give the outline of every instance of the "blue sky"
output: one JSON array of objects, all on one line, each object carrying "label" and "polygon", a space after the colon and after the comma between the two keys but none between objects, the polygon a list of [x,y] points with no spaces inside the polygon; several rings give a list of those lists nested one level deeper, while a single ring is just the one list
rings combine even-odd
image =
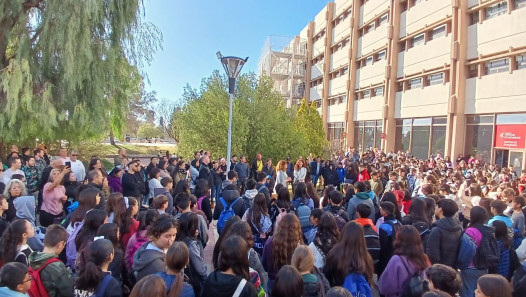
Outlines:
[{"label": "blue sky", "polygon": [[159,98],[166,98],[176,101],[182,96],[184,86],[188,83],[194,88],[199,88],[202,78],[209,76],[215,69],[222,69],[215,53],[219,50],[226,56],[250,57],[242,72],[257,71],[258,61],[266,39],[268,35],[295,36],[302,30],[329,1],[325,0],[222,0],[147,0],[145,2],[146,20],[156,25],[163,33],[163,51],[156,52],[153,63],[144,69],[148,75],[150,83],[147,87],[147,91],[156,90]]}]

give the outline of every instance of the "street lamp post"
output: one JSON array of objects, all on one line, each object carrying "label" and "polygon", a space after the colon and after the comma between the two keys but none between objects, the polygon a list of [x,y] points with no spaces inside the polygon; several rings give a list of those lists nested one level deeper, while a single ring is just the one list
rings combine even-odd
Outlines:
[{"label": "street lamp post", "polygon": [[233,105],[233,100],[234,96],[235,86],[236,79],[240,73],[243,66],[248,61],[248,57],[244,59],[237,57],[229,56],[225,57],[218,51],[216,54],[218,58],[221,62],[229,80],[229,119],[228,128],[227,151],[227,175],[230,170],[231,162],[232,121]]}]

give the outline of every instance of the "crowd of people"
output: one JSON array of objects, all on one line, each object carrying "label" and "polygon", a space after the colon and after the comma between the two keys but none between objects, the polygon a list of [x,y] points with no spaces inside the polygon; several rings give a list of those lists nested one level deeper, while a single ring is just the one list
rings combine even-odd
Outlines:
[{"label": "crowd of people", "polygon": [[[206,150],[196,151],[191,159],[167,155],[152,157],[146,166],[137,158],[129,158],[125,149],[120,149],[111,170],[106,170],[100,157],[91,157],[87,170],[75,150],[59,149],[57,156],[50,157],[46,147],[19,150],[14,144],[6,161],[0,167],[0,296],[49,296],[102,297],[139,296],[292,297],[325,296],[448,297],[509,297],[526,296],[526,252],[525,227],[526,170],[516,173],[516,169],[481,163],[471,156],[451,160],[438,154],[425,160],[416,159],[408,152],[383,152],[374,148],[361,155],[352,149],[335,153],[327,160],[311,155],[292,161],[290,157],[275,162],[259,154],[249,163],[246,156],[214,159]],[[211,264],[206,260],[204,249],[213,250]]]}]

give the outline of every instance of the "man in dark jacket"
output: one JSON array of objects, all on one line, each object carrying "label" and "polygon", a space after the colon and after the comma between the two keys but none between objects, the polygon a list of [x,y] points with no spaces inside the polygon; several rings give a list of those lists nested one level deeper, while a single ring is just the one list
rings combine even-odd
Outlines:
[{"label": "man in dark jacket", "polygon": [[439,219],[433,226],[427,240],[426,253],[432,264],[443,264],[454,268],[459,247],[462,230],[460,222],[455,216],[458,211],[458,205],[454,200],[448,199],[443,199],[438,202],[435,210],[435,214]]},{"label": "man in dark jacket", "polygon": [[256,174],[256,179],[255,179],[257,183],[256,188],[258,192],[264,194],[266,199],[267,207],[269,210],[270,208],[271,198],[269,189],[266,187],[267,175],[264,171],[258,171]]},{"label": "man in dark jacket", "polygon": [[333,191],[329,193],[328,201],[328,205],[322,210],[325,211],[330,211],[336,218],[341,217],[345,222],[345,223],[349,221],[349,217],[346,211],[342,206],[343,199],[342,194],[338,191]]},{"label": "man in dark jacket", "polygon": [[[240,193],[235,185],[230,184],[226,186],[223,190],[222,197],[225,202],[228,207],[238,198],[240,198]],[[245,205],[243,199],[241,199],[236,202],[232,208],[235,214],[241,218],[244,214],[246,210]],[[224,208],[223,204],[219,200],[215,206],[213,217],[214,220],[218,220],[220,215]]]},{"label": "man in dark jacket", "polygon": [[203,179],[207,180],[209,185],[210,189],[212,189],[214,185],[213,179],[211,175],[210,170],[209,163],[210,165],[210,159],[208,155],[205,155],[200,158],[199,163],[200,164],[199,169],[199,175],[197,179]]},{"label": "man in dark jacket", "polygon": [[309,166],[310,164],[311,179],[315,187],[316,189],[319,177],[323,172],[323,165],[321,162],[321,158],[319,157],[317,157],[317,159],[310,162]]},{"label": "man in dark jacket", "polygon": [[145,193],[146,195],[146,189],[144,181],[141,177],[140,170],[141,170],[139,161],[135,161],[128,165],[128,171],[123,174],[122,179],[122,187],[124,196],[129,196],[134,197],[140,200]]},{"label": "man in dark jacket", "polygon": [[245,188],[245,183],[248,178],[249,178],[250,172],[248,164],[245,156],[241,156],[241,162],[237,163],[234,167],[233,169],[238,175],[238,185],[241,189],[241,193],[243,193]]}]

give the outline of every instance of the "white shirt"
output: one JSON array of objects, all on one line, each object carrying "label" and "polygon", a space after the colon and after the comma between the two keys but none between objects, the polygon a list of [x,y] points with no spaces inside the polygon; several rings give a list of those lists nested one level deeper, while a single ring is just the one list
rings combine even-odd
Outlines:
[{"label": "white shirt", "polygon": [[5,185],[12,179],[12,175],[16,174],[20,174],[24,176],[25,178],[25,176],[24,172],[20,169],[13,171],[9,168],[4,173],[2,177],[2,180]]},{"label": "white shirt", "polygon": [[69,160],[71,163],[71,169],[74,174],[75,174],[77,181],[81,182],[84,181],[86,174],[86,172],[84,164],[80,161],[79,160],[73,161]]},{"label": "white shirt", "polygon": [[70,162],[70,157],[62,158],[61,156],[60,158],[62,162],[62,165],[65,165],[65,162]]}]

